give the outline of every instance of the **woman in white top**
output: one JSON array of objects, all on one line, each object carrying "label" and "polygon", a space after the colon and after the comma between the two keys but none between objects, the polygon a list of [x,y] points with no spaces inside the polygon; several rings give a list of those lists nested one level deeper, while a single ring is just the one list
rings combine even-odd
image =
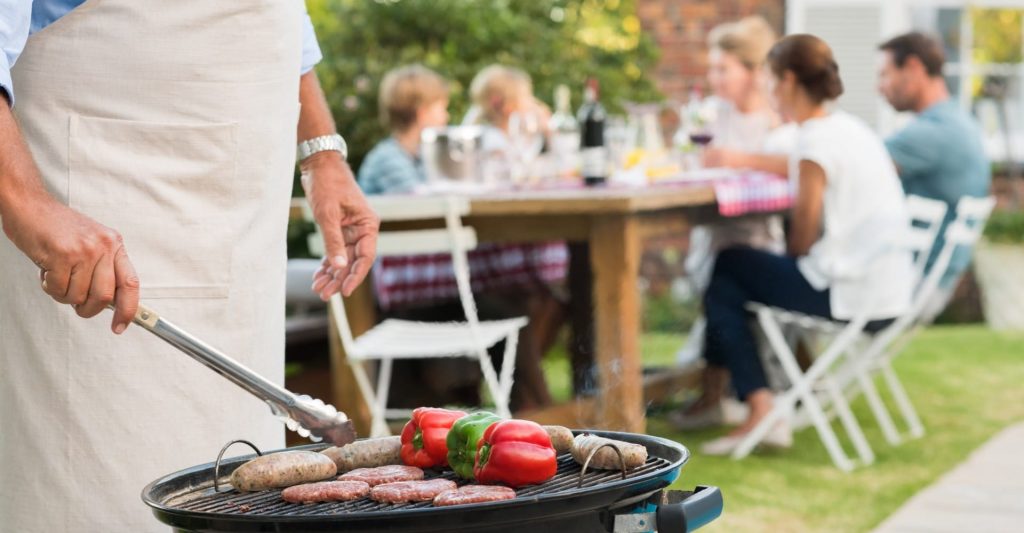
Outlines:
[{"label": "woman in white top", "polygon": [[[708,322],[706,356],[709,364],[729,369],[736,393],[751,407],[747,420],[730,435],[705,444],[705,453],[726,454],[771,410],[772,403],[745,304],[755,302],[838,320],[849,320],[865,312],[874,328],[882,327],[909,307],[912,279],[911,254],[894,246],[909,223],[900,182],[882,142],[862,121],[842,111],[832,110],[828,104],[843,92],[833,53],[823,41],[811,35],[793,35],[780,40],[768,54],[771,93],[779,111],[800,124],[797,152],[798,164],[798,192],[793,210],[787,257],[742,247],[721,252],[704,302]],[[789,445],[790,437],[787,431],[773,431],[765,444]]]},{"label": "woman in white top", "polygon": [[[744,151],[788,154],[792,152],[794,143],[792,127],[782,126],[778,115],[770,106],[762,67],[767,53],[778,37],[764,18],[754,16],[715,27],[708,35],[709,53],[708,81],[714,96],[715,118],[710,125],[712,143],[706,151],[711,157],[704,163],[708,166],[725,166],[710,158],[719,153]],[[785,253],[785,240],[780,215],[748,217],[695,227],[691,231],[685,267],[692,284],[701,294],[707,290],[718,251],[741,244],[779,254]],[[729,376],[723,367],[708,366],[702,376],[702,395],[684,409],[671,415],[670,421],[677,429],[686,430],[718,425],[726,421],[723,415],[722,400]],[[700,316],[691,328],[686,344],[676,355],[681,364],[699,357],[703,353],[705,320]]]}]

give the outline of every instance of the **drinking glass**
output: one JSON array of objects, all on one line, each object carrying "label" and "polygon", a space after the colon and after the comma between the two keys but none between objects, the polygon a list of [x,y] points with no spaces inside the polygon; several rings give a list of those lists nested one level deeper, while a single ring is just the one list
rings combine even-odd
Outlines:
[{"label": "drinking glass", "polygon": [[513,153],[511,159],[517,162],[513,172],[513,183],[521,184],[529,180],[532,176],[533,164],[542,151],[544,142],[544,135],[540,118],[536,112],[513,112],[509,118],[507,132]]},{"label": "drinking glass", "polygon": [[689,106],[681,116],[681,129],[691,144],[697,147],[696,160],[696,168],[702,167],[705,149],[713,140],[713,124],[714,118],[713,113],[708,110],[709,106],[705,100]]}]

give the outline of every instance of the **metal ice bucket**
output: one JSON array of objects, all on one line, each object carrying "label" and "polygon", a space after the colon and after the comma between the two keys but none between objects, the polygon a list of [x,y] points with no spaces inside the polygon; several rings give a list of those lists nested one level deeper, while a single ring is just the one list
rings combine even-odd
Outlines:
[{"label": "metal ice bucket", "polygon": [[430,181],[440,180],[463,181],[480,181],[483,177],[484,152],[483,147],[483,128],[479,126],[466,125],[424,129],[421,135],[421,147],[425,170]]}]

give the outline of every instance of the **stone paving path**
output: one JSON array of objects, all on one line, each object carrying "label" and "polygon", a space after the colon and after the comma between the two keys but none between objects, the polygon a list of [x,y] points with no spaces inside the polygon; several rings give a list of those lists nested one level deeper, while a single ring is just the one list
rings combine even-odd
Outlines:
[{"label": "stone paving path", "polygon": [[879,526],[874,533],[931,533],[960,532],[1013,533],[1024,532],[1024,423],[1019,423],[1002,431],[970,455],[967,460],[912,498]]}]

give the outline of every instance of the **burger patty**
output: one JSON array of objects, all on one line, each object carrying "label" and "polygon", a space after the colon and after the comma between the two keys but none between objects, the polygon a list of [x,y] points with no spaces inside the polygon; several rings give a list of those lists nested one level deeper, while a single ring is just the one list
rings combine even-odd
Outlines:
[{"label": "burger patty", "polygon": [[456,482],[441,478],[427,480],[405,481],[382,484],[372,488],[370,492],[370,498],[376,501],[386,503],[400,503],[420,501],[431,501],[440,493],[457,488]]},{"label": "burger patty", "polygon": [[327,481],[298,485],[286,488],[282,492],[282,498],[286,501],[292,503],[311,503],[331,501],[347,501],[361,498],[370,493],[370,486],[362,481],[349,481]]},{"label": "burger patty", "polygon": [[378,485],[402,481],[408,481],[421,480],[425,477],[423,470],[417,467],[400,465],[389,465],[380,467],[364,468],[359,468],[346,473],[338,477],[339,480],[350,481],[361,481],[367,483],[372,487]]},{"label": "burger patty", "polygon": [[433,505],[438,506],[445,506],[487,502],[514,499],[516,495],[515,491],[509,487],[494,485],[467,485],[453,490],[449,490],[441,493],[434,498]]}]

